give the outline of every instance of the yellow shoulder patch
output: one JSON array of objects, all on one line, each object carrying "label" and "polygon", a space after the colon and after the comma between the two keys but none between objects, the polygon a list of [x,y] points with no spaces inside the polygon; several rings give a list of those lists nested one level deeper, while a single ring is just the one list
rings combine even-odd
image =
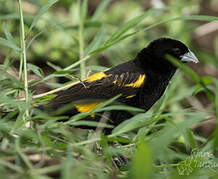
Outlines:
[{"label": "yellow shoulder patch", "polygon": [[100,104],[100,102],[98,103],[85,104],[81,104],[75,105],[75,106],[78,112],[89,112],[93,110],[95,108]]},{"label": "yellow shoulder patch", "polygon": [[134,95],[130,95],[125,98],[134,98],[132,97],[136,96],[136,94],[132,94]]},{"label": "yellow shoulder patch", "polygon": [[100,73],[96,73],[85,79],[85,81],[90,82],[96,81],[106,77],[108,76],[103,72],[98,72]]},{"label": "yellow shoulder patch", "polygon": [[142,86],[145,80],[146,76],[145,74],[143,75],[139,75],[139,77],[135,82],[128,84],[123,85],[126,87],[129,87],[138,88]]}]

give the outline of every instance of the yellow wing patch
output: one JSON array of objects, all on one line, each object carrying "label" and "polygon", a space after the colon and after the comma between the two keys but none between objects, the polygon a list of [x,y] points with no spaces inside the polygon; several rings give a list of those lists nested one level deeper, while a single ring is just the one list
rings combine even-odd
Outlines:
[{"label": "yellow wing patch", "polygon": [[115,80],[114,79],[113,84],[116,84],[117,82],[117,80]]},{"label": "yellow wing patch", "polygon": [[103,72],[98,72],[100,73],[96,73],[85,79],[85,81],[90,82],[91,82],[102,79],[103,78],[107,77],[107,75]]},{"label": "yellow wing patch", "polygon": [[75,105],[75,106],[78,112],[89,112],[93,110],[95,108],[100,104],[100,102],[98,103],[85,104],[81,104]]},{"label": "yellow wing patch", "polygon": [[145,73],[144,75],[140,75],[138,79],[134,82],[132,83],[123,85],[126,87],[129,87],[138,88],[142,86],[145,80],[146,76]]},{"label": "yellow wing patch", "polygon": [[136,94],[132,94],[134,95],[130,95],[125,98],[134,98],[132,97],[136,96]]}]

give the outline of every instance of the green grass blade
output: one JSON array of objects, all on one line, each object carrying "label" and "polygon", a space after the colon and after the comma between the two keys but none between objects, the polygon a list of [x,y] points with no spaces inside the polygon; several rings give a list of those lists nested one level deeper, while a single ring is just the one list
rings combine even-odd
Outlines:
[{"label": "green grass blade", "polygon": [[100,111],[104,111],[119,110],[131,111],[136,112],[144,112],[144,110],[143,109],[129,106],[121,105],[112,105],[107,107],[101,108],[102,109],[98,110],[98,113]]},{"label": "green grass blade", "polygon": [[107,6],[110,2],[112,0],[103,0],[96,10],[94,14],[91,19],[93,21],[94,21],[98,20]]},{"label": "green grass blade", "polygon": [[37,66],[33,64],[29,64],[28,62],[27,67],[28,71],[31,70],[32,72],[38,76],[43,77],[42,73],[42,69]]},{"label": "green grass blade", "polygon": [[143,141],[140,141],[138,145],[135,153],[132,158],[131,170],[130,177],[132,179],[143,179],[141,178],[147,179],[152,178],[153,170],[153,165],[151,149],[150,149],[149,145],[142,140]]},{"label": "green grass blade", "polygon": [[17,47],[16,42],[13,37],[11,33],[9,31],[5,23],[3,25],[5,35],[7,39],[8,40],[12,42],[14,45],[15,43],[15,47],[16,45]]},{"label": "green grass blade", "polygon": [[[216,118],[218,121],[218,94],[216,94],[215,101],[215,112]],[[215,86],[216,88],[216,93],[218,90],[218,80],[216,79],[214,79]]]},{"label": "green grass blade", "polygon": [[118,95],[102,103],[95,108],[92,112],[95,113],[93,112],[98,112],[98,110],[112,103],[122,95]]},{"label": "green grass blade", "polygon": [[23,173],[24,172],[22,168],[16,165],[9,162],[5,161],[1,159],[0,160],[0,165],[3,166],[4,166],[10,169],[19,173]]},{"label": "green grass blade", "polygon": [[174,8],[182,7],[185,5],[178,5],[180,6],[176,5],[178,6],[169,6],[162,8],[151,9],[151,10],[145,12],[141,15],[137,16],[129,21],[125,24],[120,27],[116,32],[111,35],[111,37],[104,43],[106,44],[110,43],[122,36],[126,32],[137,25],[143,20],[147,17],[155,13],[167,10]]},{"label": "green grass blade", "polygon": [[201,79],[199,75],[187,66],[183,64],[183,63],[172,57],[168,55],[167,58],[171,63],[177,67],[178,67],[188,74],[190,77],[198,83],[199,83]]},{"label": "green grass blade", "polygon": [[151,123],[155,121],[154,120],[152,117],[151,119],[152,115],[153,114],[148,113],[144,114],[146,113],[141,113],[135,116],[130,119],[123,122],[115,128],[112,132],[112,136],[116,136],[127,132],[137,128],[142,127]]},{"label": "green grass blade", "polygon": [[152,11],[148,11],[143,14],[134,18],[119,28],[116,32],[112,34],[110,38],[104,43],[107,44],[108,44],[116,40],[126,32],[137,25],[139,23],[146,17],[152,14],[154,12]]},{"label": "green grass blade", "polygon": [[98,32],[95,36],[91,43],[89,45],[86,49],[84,53],[84,56],[86,56],[92,51],[98,48],[99,48],[99,47],[103,42],[105,35],[105,30],[103,26],[102,26]]},{"label": "green grass blade", "polygon": [[7,40],[5,39],[0,37],[0,45],[5,46],[11,48],[16,52],[20,52],[21,50],[17,45],[12,42],[13,41]]},{"label": "green grass blade", "polygon": [[114,41],[99,48],[90,52],[90,55],[94,55],[109,48],[109,47],[113,46],[118,43],[124,40],[125,39],[130,37],[136,34],[138,31],[125,35]]},{"label": "green grass blade", "polygon": [[210,16],[186,16],[184,17],[180,17],[174,18],[167,20],[159,22],[144,28],[141,30],[136,31],[132,33],[126,34],[128,35],[121,36],[122,34],[120,35],[118,39],[114,40],[110,43],[109,42],[109,41],[112,37],[106,42],[105,41],[105,45],[89,53],[91,54],[89,55],[93,55],[100,52],[105,50],[110,47],[136,34],[140,32],[143,32],[148,30],[154,27],[167,23],[172,21],[183,20],[194,20],[207,21],[211,21],[218,20],[218,17]]},{"label": "green grass blade", "polygon": [[17,13],[10,13],[12,14],[2,15],[0,16],[0,20],[8,20],[15,19],[19,19],[19,14]]},{"label": "green grass blade", "polygon": [[183,63],[168,55],[167,58],[171,63],[177,67],[179,67],[181,69],[187,74],[198,84],[197,89],[199,88],[199,85],[204,88],[205,91],[208,97],[211,101],[212,102],[214,102],[214,99],[213,92],[207,87],[205,82],[204,79],[208,79],[203,77],[201,78],[196,72],[195,73],[192,69],[185,65]]},{"label": "green grass blade", "polygon": [[44,31],[42,31],[40,32],[35,35],[34,36],[29,42],[27,45],[26,49],[28,50],[31,45],[36,38],[41,35]]},{"label": "green grass blade", "polygon": [[143,29],[142,31],[146,31],[154,27],[170,22],[175,21],[181,21],[188,20],[186,21],[192,20],[207,21],[217,21],[218,19],[218,17],[213,16],[209,16],[200,15],[196,16],[188,16],[178,17],[166,20],[156,23],[153,24]]},{"label": "green grass blade", "polygon": [[41,17],[41,16],[45,14],[51,6],[55,4],[58,0],[50,0],[49,2],[40,8],[40,9],[35,16],[29,30],[29,32],[32,30],[37,23],[38,21]]}]

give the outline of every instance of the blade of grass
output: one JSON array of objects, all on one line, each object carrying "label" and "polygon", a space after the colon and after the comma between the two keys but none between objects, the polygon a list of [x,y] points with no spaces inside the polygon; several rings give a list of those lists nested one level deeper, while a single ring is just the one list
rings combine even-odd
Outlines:
[{"label": "blade of grass", "polygon": [[69,66],[63,69],[64,70],[69,70],[79,65],[84,62],[90,58],[90,55],[89,55],[85,57],[76,62]]},{"label": "blade of grass", "polygon": [[94,55],[109,48],[110,47],[115,45],[116,44],[117,44],[125,39],[130,37],[134,35],[140,31],[135,31],[135,32],[125,35],[116,40],[115,40],[112,42],[102,46],[97,49],[94,50],[89,53],[90,56]]},{"label": "blade of grass", "polygon": [[153,165],[152,152],[148,144],[143,140],[142,140],[138,143],[137,148],[132,158],[132,162],[130,176],[131,179],[152,178],[153,172]]},{"label": "blade of grass", "polygon": [[24,172],[22,168],[16,165],[12,164],[9,162],[2,160],[0,160],[0,165],[2,165],[9,168],[10,169],[15,171],[19,173],[23,173]]},{"label": "blade of grass", "polygon": [[9,31],[5,23],[3,25],[4,32],[7,39],[8,40],[12,42],[15,46],[17,46],[16,43],[16,42],[13,37],[12,35]]},{"label": "blade of grass", "polygon": [[0,16],[0,20],[6,20],[15,19],[19,19],[19,14],[17,13],[10,13],[12,14],[2,15]]},{"label": "blade of grass", "polygon": [[[26,54],[25,37],[24,23],[22,7],[22,0],[19,0],[18,2],[19,6],[20,20],[21,35],[20,39],[21,37],[21,48],[22,50],[21,55],[22,59],[21,57],[20,61],[23,61],[24,79],[24,83],[25,97],[26,103],[28,103],[28,86],[27,69],[27,65]],[[27,108],[26,113],[26,117],[29,116],[29,111]]]},{"label": "blade of grass", "polygon": [[147,125],[154,122],[157,119],[152,118],[152,114],[148,113],[144,114],[146,113],[141,113],[131,118],[130,119],[123,122],[115,128],[113,130],[111,135],[109,136],[114,137],[123,133],[125,133],[134,129],[136,129],[143,126]]},{"label": "blade of grass", "polygon": [[157,26],[160,25],[170,22],[174,21],[187,20],[192,20],[207,21],[217,21],[218,19],[218,17],[212,16],[208,16],[200,15],[196,16],[192,15],[194,16],[186,16],[173,18],[166,20],[160,21],[162,22],[155,23],[149,26],[144,28],[142,31],[145,31]]},{"label": "blade of grass", "polygon": [[52,165],[54,166],[50,166],[36,169],[31,170],[31,173],[36,174],[46,174],[58,171],[60,170],[62,166],[60,165]]},{"label": "blade of grass", "polygon": [[209,89],[208,88],[205,84],[201,77],[190,68],[181,62],[174,58],[168,55],[167,54],[167,59],[174,65],[180,68],[181,69],[191,77],[196,83],[200,85],[204,88],[206,93],[208,97],[211,101],[212,102],[214,102],[214,99],[213,92]]},{"label": "blade of grass", "polygon": [[40,32],[35,35],[34,36],[29,42],[27,45],[27,49],[26,47],[27,51],[31,45],[36,38],[41,35],[44,31],[42,31]]},{"label": "blade of grass", "polygon": [[98,112],[103,111],[119,110],[133,111],[136,112],[144,112],[144,110],[140,108],[128,106],[122,105],[110,105],[112,106],[105,107],[98,110]]},{"label": "blade of grass", "polygon": [[12,49],[10,49],[6,57],[5,58],[3,66],[4,66],[4,69],[6,72],[11,64],[10,61],[12,53]]},{"label": "blade of grass", "polygon": [[113,42],[115,40],[116,40],[126,32],[137,25],[138,24],[147,17],[155,13],[171,9],[180,7],[184,7],[186,5],[177,5],[175,6],[169,6],[162,8],[157,8],[149,10],[140,15],[135,17],[129,21],[125,24],[120,27],[116,32],[114,32],[111,36],[105,43],[106,44]]},{"label": "blade of grass", "polygon": [[[86,0],[82,1],[82,2],[81,4],[81,0],[78,0],[79,8],[79,32],[78,30],[79,36],[79,46],[80,60],[83,59],[84,55],[84,24],[86,17],[87,5],[88,1]],[[80,65],[80,78],[83,79],[86,77],[86,73],[85,62],[81,62]]]},{"label": "blade of grass", "polygon": [[105,42],[105,45],[110,43],[116,40],[122,35],[129,30],[134,27],[139,23],[146,17],[152,14],[153,12],[154,11],[150,11],[146,12],[143,14],[134,18],[119,28],[116,32],[112,34],[110,38]]},{"label": "blade of grass", "polygon": [[90,58],[91,56],[103,51],[116,44],[117,44],[122,41],[140,32],[143,32],[159,25],[173,21],[182,20],[194,20],[209,21],[218,20],[218,17],[210,16],[187,16],[185,17],[180,17],[174,18],[159,22],[144,28],[141,30],[136,31],[125,35],[120,37],[112,42],[104,45],[90,52],[89,55],[84,57],[75,63],[65,68],[64,70],[68,70],[77,66],[83,62],[84,62]]},{"label": "blade of grass", "polygon": [[122,94],[118,95],[102,103],[95,108],[92,112],[92,113],[99,112],[97,111],[104,107],[112,103],[121,96],[121,95]]},{"label": "blade of grass", "polygon": [[218,80],[216,79],[214,79],[215,87],[216,87],[216,91],[215,104],[215,112],[216,118],[218,121],[218,93],[217,95],[218,91],[217,93],[218,89]]},{"label": "blade of grass", "polygon": [[102,26],[98,32],[95,36],[91,43],[89,45],[86,49],[84,53],[84,56],[87,56],[92,50],[96,49],[103,43],[103,39],[105,35],[105,30],[103,26]]},{"label": "blade of grass", "polygon": [[112,0],[103,0],[96,10],[95,11],[94,15],[92,16],[91,21],[95,21],[99,19],[102,14],[104,10],[110,2]]},{"label": "blade of grass", "polygon": [[15,147],[17,152],[24,162],[25,162],[26,166],[30,169],[34,168],[33,167],[31,163],[24,153],[23,152],[20,147],[19,140],[20,139],[16,139],[15,143]]},{"label": "blade of grass", "polygon": [[20,52],[21,50],[18,46],[17,47],[15,43],[14,45],[14,43],[10,41],[0,37],[0,45],[5,46],[11,48],[16,52]]},{"label": "blade of grass", "polygon": [[40,9],[34,17],[34,18],[30,27],[29,32],[32,30],[37,23],[38,21],[41,17],[41,16],[45,14],[51,6],[55,4],[58,0],[50,0],[49,2],[40,8]]}]

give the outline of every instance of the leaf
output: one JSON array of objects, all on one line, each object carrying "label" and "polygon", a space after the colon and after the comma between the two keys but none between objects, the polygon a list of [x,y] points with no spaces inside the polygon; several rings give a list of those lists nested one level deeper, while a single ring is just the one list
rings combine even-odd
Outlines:
[{"label": "leaf", "polygon": [[97,121],[86,121],[80,120],[82,121],[72,121],[67,124],[70,124],[74,126],[85,126],[96,127],[109,128],[113,128],[113,126],[108,124],[96,122]]},{"label": "leaf", "polygon": [[30,70],[38,76],[43,77],[43,74],[42,76],[43,72],[42,69],[37,66],[33,64],[28,63],[27,66],[28,70]]},{"label": "leaf", "polygon": [[[214,97],[213,92],[209,89],[207,87],[204,83],[199,75],[190,68],[181,62],[172,57],[168,55],[167,54],[167,59],[174,65],[178,67],[184,71],[186,73],[197,83],[204,88],[205,92],[212,103],[214,101]],[[210,79],[206,78],[207,81],[210,81],[208,80]]]},{"label": "leaf", "polygon": [[[88,56],[86,56],[82,59],[71,65],[65,68],[65,70],[68,70],[77,66],[81,63],[87,61],[89,57],[107,49],[112,46],[113,46],[118,43],[140,32],[143,32],[157,26],[171,21],[182,20],[196,20],[209,21],[218,20],[218,17],[210,16],[187,16],[185,17],[180,17],[174,18],[167,20],[159,22],[142,29],[125,35],[120,37],[112,42],[107,44],[106,44],[107,42],[102,46],[97,49],[94,50],[90,52]],[[168,9],[171,8],[173,7],[168,7]],[[165,9],[167,9],[166,7]]]},{"label": "leaf", "polygon": [[37,23],[38,21],[41,17],[41,16],[45,14],[51,6],[55,4],[58,0],[50,0],[49,2],[40,8],[40,9],[35,16],[31,25],[30,28],[29,33]]},{"label": "leaf", "polygon": [[118,110],[130,111],[139,112],[144,112],[144,110],[143,109],[129,106],[121,105],[112,105],[107,107],[101,108],[102,109],[98,110],[99,113],[99,111],[103,111]]},{"label": "leaf", "polygon": [[[144,28],[141,30],[136,31],[120,37],[114,41],[109,44],[107,44],[110,39],[111,39],[111,38],[105,43],[106,45],[103,46],[98,49],[91,52],[90,55],[92,55],[102,51],[114,45],[127,38],[131,37],[131,36],[136,34],[137,33],[146,31],[150,29],[159,25],[167,23],[172,21],[183,20],[194,20],[207,21],[211,21],[218,20],[218,17],[210,16],[186,16],[184,17],[180,17],[174,18],[167,20],[159,22]],[[119,32],[114,32],[117,33],[119,34]],[[115,34],[114,35],[115,37]]]},{"label": "leaf", "polygon": [[170,22],[174,21],[187,20],[192,20],[207,21],[214,21],[216,20],[217,22],[218,18],[218,17],[213,16],[209,16],[199,15],[197,16],[188,16],[178,17],[166,20],[156,23],[153,24],[143,29],[143,31],[145,31],[157,26],[160,25]]},{"label": "leaf", "polygon": [[110,43],[117,39],[126,32],[130,29],[134,27],[146,17],[152,13],[152,11],[148,11],[143,14],[134,18],[119,28],[116,32],[111,35],[111,37],[104,43],[106,44]]},{"label": "leaf", "polygon": [[123,36],[116,40],[110,43],[106,44],[101,47],[99,47],[99,48],[94,50],[89,53],[90,56],[94,55],[109,48],[109,47],[113,46],[123,40],[136,34],[137,33],[139,32],[137,31],[132,33],[131,33]]},{"label": "leaf", "polygon": [[99,47],[103,42],[103,40],[105,36],[105,30],[103,26],[102,26],[98,32],[95,36],[91,43],[89,45],[86,49],[84,53],[84,56],[86,56],[93,50],[99,48]]},{"label": "leaf", "polygon": [[109,3],[110,3],[111,0],[103,0],[96,10],[95,11],[94,15],[92,16],[91,21],[95,21],[100,18],[100,17]]},{"label": "leaf", "polygon": [[[218,119],[218,95],[216,94],[215,101],[214,101],[214,106],[215,106],[215,115],[216,115],[216,119]],[[214,78],[215,90],[216,90],[216,93],[218,91],[218,80]],[[218,135],[217,135],[217,144],[218,144]],[[218,146],[218,145],[217,146]]]},{"label": "leaf", "polygon": [[14,51],[19,52],[21,51],[21,47],[20,49],[17,45],[10,41],[0,37],[0,45],[8,47],[13,49]]},{"label": "leaf", "polygon": [[168,10],[174,8],[182,7],[185,5],[178,5],[180,6],[176,5],[178,6],[169,6],[162,8],[157,8],[149,10],[145,12],[141,15],[135,17],[129,21],[125,24],[120,27],[116,32],[111,35],[111,37],[104,43],[106,44],[110,43],[117,39],[124,34],[129,30],[134,27],[138,24],[145,18],[148,16],[158,12],[159,11],[163,11]]},{"label": "leaf", "polygon": [[[201,78],[201,82],[202,84],[198,84],[196,87],[195,91],[194,91],[193,95],[195,95],[201,91],[201,90],[205,88],[203,87],[208,85],[208,84],[212,84],[213,82],[213,81],[212,77],[206,76],[205,76]],[[203,84],[203,86],[201,85]]]},{"label": "leaf", "polygon": [[94,66],[89,66],[85,67],[89,70],[94,71],[104,71],[108,69],[107,67],[100,66],[96,66],[92,65]]},{"label": "leaf", "polygon": [[116,136],[130,131],[144,126],[149,124],[155,121],[155,120],[156,119],[152,118],[152,114],[148,113],[140,113],[133,117],[128,120],[125,121],[118,125],[112,132],[112,136]]},{"label": "leaf", "polygon": [[[79,19],[83,21],[81,22],[84,22],[86,18],[87,12],[87,10],[88,0],[82,0],[81,8],[80,6],[81,9],[80,14],[81,19]],[[81,0],[79,0],[80,1],[81,3]]]},{"label": "leaf", "polygon": [[137,146],[136,152],[134,154],[132,158],[131,170],[130,177],[132,179],[147,179],[152,178],[153,170],[153,163],[151,150],[148,144],[146,143],[142,139]]},{"label": "leaf", "polygon": [[188,74],[190,77],[198,83],[199,83],[201,79],[194,71],[184,64],[176,59],[168,55],[167,54],[167,59],[174,65],[177,67],[178,67]]},{"label": "leaf", "polygon": [[92,112],[91,110],[92,113],[99,112],[97,111],[104,107],[112,103],[122,95],[120,94],[121,95],[116,95],[116,96],[110,99],[105,101],[106,102],[103,102],[96,107]]},{"label": "leaf", "polygon": [[[205,120],[205,114],[201,113],[195,113],[197,112],[188,113],[187,111],[183,114],[185,114],[185,120],[181,122],[175,122],[177,123],[170,122],[166,122],[163,129],[155,133],[150,135],[149,145],[152,146],[152,150],[157,154],[153,157],[165,160],[166,158],[167,157],[165,156],[170,155],[168,145],[176,138],[177,138],[182,135],[183,136],[188,128],[201,121]],[[175,112],[171,119],[175,118],[175,116],[176,113]],[[173,114],[172,111],[171,114]],[[161,151],[160,149],[161,147]]]},{"label": "leaf", "polygon": [[40,31],[42,32],[37,33],[29,42],[26,49],[28,50],[31,45],[36,38],[41,35],[44,31]]},{"label": "leaf", "polygon": [[63,74],[67,75],[73,72],[73,70],[60,70],[53,73],[56,74]]},{"label": "leaf", "polygon": [[19,19],[19,17],[20,17],[18,13],[10,13],[12,14],[2,15],[0,16],[0,20],[4,20],[15,19]]},{"label": "leaf", "polygon": [[192,148],[196,148],[197,147],[197,143],[194,137],[194,136],[193,132],[189,129],[187,129],[186,136],[185,137],[187,138],[188,142]]},{"label": "leaf", "polygon": [[10,80],[14,83],[14,85],[15,83],[17,88],[21,88],[22,90],[23,86],[23,83],[21,82],[13,76],[10,74],[4,69],[1,69],[0,67],[0,74],[1,78],[6,77],[8,81],[9,80]]},{"label": "leaf", "polygon": [[5,35],[7,39],[7,40],[11,41],[14,45],[15,44],[16,47],[16,43],[13,37],[9,31],[5,23],[3,24],[4,30]]}]

